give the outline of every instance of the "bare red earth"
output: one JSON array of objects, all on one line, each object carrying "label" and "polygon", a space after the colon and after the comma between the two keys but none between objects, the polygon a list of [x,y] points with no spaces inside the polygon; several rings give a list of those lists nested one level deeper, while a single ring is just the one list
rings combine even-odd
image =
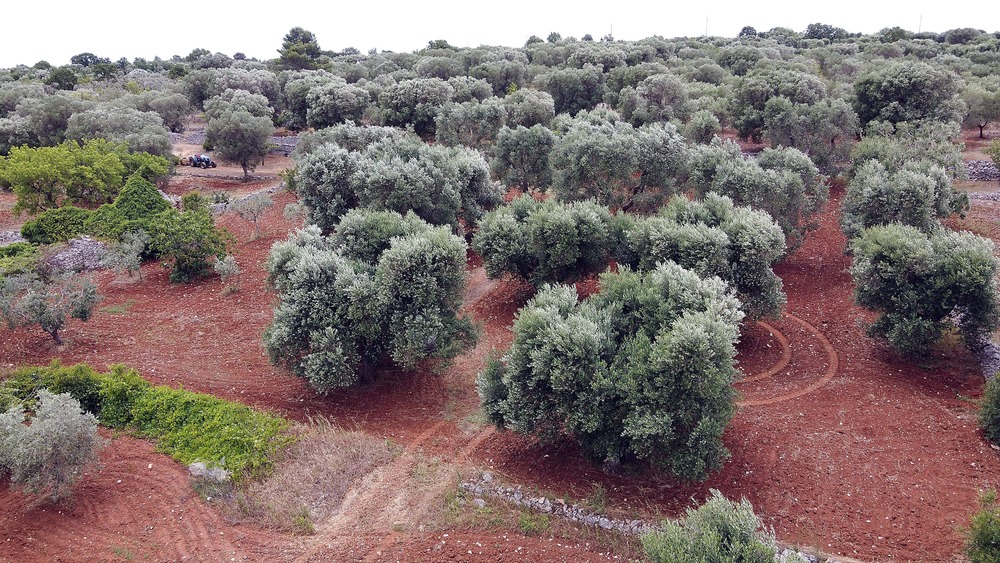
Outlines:
[{"label": "bare red earth", "polygon": [[[781,540],[872,561],[949,561],[961,548],[960,528],[976,508],[976,494],[1000,480],[1000,460],[976,428],[974,399],[984,382],[972,358],[958,346],[940,350],[920,365],[897,359],[884,345],[865,336],[862,324],[872,316],[853,305],[844,238],[836,225],[842,189],[836,189],[819,227],[778,269],[788,295],[787,316],[745,328],[739,359],[747,380],[739,384],[744,402],[724,438],[733,458],[706,483],[693,485],[642,474],[609,475],[588,464],[570,442],[543,447],[530,439],[506,433],[468,433],[459,422],[478,404],[472,378],[491,348],[501,351],[510,343],[509,327],[518,308],[532,295],[531,287],[511,281],[489,281],[473,256],[465,309],[484,325],[482,343],[444,373],[384,373],[375,385],[316,397],[302,381],[269,364],[259,338],[271,317],[274,298],[264,287],[262,265],[271,244],[295,227],[281,218],[281,209],[293,196],[280,193],[263,224],[264,237],[251,241],[252,226],[231,214],[219,219],[239,240],[235,253],[243,272],[239,293],[225,295],[218,279],[173,286],[158,263],[145,265],[143,281],[120,279],[105,271],[95,276],[105,300],[88,324],[72,322],[63,333],[67,344],[58,348],[42,330],[0,328],[0,362],[7,366],[46,363],[57,357],[65,363],[88,362],[100,369],[117,361],[136,367],[151,381],[215,394],[302,420],[316,413],[452,460],[465,454],[480,466],[491,467],[505,480],[580,500],[603,486],[611,513],[643,516],[676,515],[716,487],[729,497],[747,496]],[[183,468],[138,440],[118,438],[102,455],[103,470],[82,480],[74,504],[64,510],[34,507],[23,497],[0,484],[0,560],[124,559],[124,551],[157,559],[293,559],[303,553],[305,540],[226,524],[215,511],[194,497]],[[319,551],[323,556],[361,560],[590,560],[607,557],[588,545],[564,547],[544,539],[466,531],[400,534],[350,540],[348,529],[339,543]],[[988,213],[973,207],[983,225],[995,225]],[[595,289],[590,280],[578,286],[583,295]],[[191,184],[170,188],[179,194]]]}]

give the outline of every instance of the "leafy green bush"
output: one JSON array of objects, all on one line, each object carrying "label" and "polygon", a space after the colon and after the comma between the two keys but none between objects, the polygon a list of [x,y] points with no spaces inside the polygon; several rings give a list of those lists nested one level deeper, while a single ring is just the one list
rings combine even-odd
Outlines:
[{"label": "leafy green bush", "polygon": [[152,217],[149,223],[151,243],[151,248],[171,265],[170,281],[188,283],[206,275],[211,271],[210,257],[221,258],[225,256],[233,240],[233,236],[223,229],[216,228],[213,217],[206,211],[191,210],[179,212],[171,208]]},{"label": "leafy green bush", "polygon": [[666,521],[662,530],[645,534],[641,538],[645,553],[654,563],[774,563],[777,550],[773,532],[767,530],[753,511],[751,504],[745,498],[736,503],[728,500],[717,490],[712,489],[710,498],[701,506],[696,509],[688,509],[686,517],[680,522]]},{"label": "leafy green bush", "polygon": [[102,424],[115,428],[133,428],[157,442],[158,449],[183,463],[198,461],[219,465],[231,472],[236,479],[266,474],[272,467],[274,454],[291,440],[284,432],[288,424],[284,419],[252,409],[241,404],[198,393],[163,386],[153,387],[136,372],[122,365],[112,366],[109,373],[99,373],[85,364],[64,367],[57,360],[45,367],[27,367],[16,370],[0,386],[0,396],[27,402],[40,390],[62,391],[79,401],[87,411],[97,416]]},{"label": "leafy green bush", "polygon": [[972,563],[995,563],[1000,562],[1000,504],[998,504],[995,490],[988,490],[981,494],[980,498],[981,510],[972,516],[969,528],[966,533],[966,553]]},{"label": "leafy green bush", "polygon": [[592,461],[613,463],[645,459],[683,479],[705,479],[729,455],[720,438],[735,410],[734,357],[739,324],[743,317],[739,303],[721,280],[703,278],[668,261],[650,272],[637,273],[624,266],[618,274],[606,273],[601,276],[601,292],[580,303],[573,286],[546,286],[519,312],[513,327],[514,343],[504,358],[491,360],[476,382],[488,419],[498,427],[551,440],[565,434],[577,440]]},{"label": "leafy green bush", "polygon": [[47,390],[38,390],[38,403],[34,410],[30,425],[24,425],[25,411],[21,405],[15,405],[0,416],[0,472],[10,472],[12,483],[22,486],[31,493],[42,494],[51,501],[67,496],[73,484],[80,476],[84,467],[97,461],[97,453],[103,444],[97,433],[97,421],[94,415],[83,411],[79,402],[67,394],[54,394]]},{"label": "leafy green bush", "polygon": [[85,231],[84,224],[92,212],[88,210],[79,208],[71,205],[47,210],[37,215],[35,219],[28,221],[22,226],[21,233],[24,238],[33,244],[48,244],[56,242],[67,241],[81,235]]},{"label": "leafy green bush", "polygon": [[0,247],[0,280],[9,275],[21,274],[34,272],[37,267],[39,257],[36,246],[26,242],[18,242],[6,246]]}]

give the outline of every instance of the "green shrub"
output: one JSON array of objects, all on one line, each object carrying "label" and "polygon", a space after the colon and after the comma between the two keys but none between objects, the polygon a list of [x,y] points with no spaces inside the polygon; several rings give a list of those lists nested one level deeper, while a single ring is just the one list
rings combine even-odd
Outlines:
[{"label": "green shrub", "polygon": [[34,272],[38,266],[39,255],[35,246],[30,243],[24,242],[18,242],[0,248],[0,279],[6,276]]},{"label": "green shrub", "polygon": [[87,412],[97,416],[102,424],[114,428],[133,428],[157,443],[158,449],[184,464],[200,461],[220,466],[231,472],[235,479],[264,475],[270,471],[274,454],[291,441],[286,432],[287,420],[249,408],[244,405],[189,391],[162,386],[153,387],[135,371],[122,365],[112,365],[109,373],[99,373],[85,364],[64,367],[56,360],[48,366],[19,368],[0,385],[0,404],[28,402],[29,407],[35,394],[44,390],[60,390],[79,400]]},{"label": "green shrub", "polygon": [[710,498],[700,507],[688,510],[685,518],[678,522],[665,521],[663,530],[646,534],[641,537],[644,550],[651,561],[659,563],[774,563],[777,550],[773,533],[766,530],[758,517],[754,514],[751,504],[745,498],[736,503],[728,500],[717,490],[712,489]]},{"label": "green shrub", "polygon": [[188,210],[181,213],[171,208],[150,218],[148,225],[152,250],[164,258],[171,266],[170,281],[187,283],[206,275],[211,271],[210,257],[220,258],[225,256],[234,237],[227,231],[216,228],[213,217],[207,212]]},{"label": "green shrub", "polygon": [[995,563],[1000,562],[1000,505],[997,501],[995,490],[987,490],[980,497],[981,510],[972,516],[969,528],[966,532],[966,553],[972,563]]},{"label": "green shrub", "polygon": [[83,233],[85,222],[92,212],[88,210],[79,208],[71,205],[52,209],[42,212],[33,220],[26,222],[21,229],[22,236],[30,242],[36,244],[47,244],[58,242],[67,241],[76,237]]},{"label": "green shrub", "polygon": [[984,388],[983,395],[980,403],[979,416],[979,423],[985,434],[988,439],[995,444],[1000,444],[1000,382],[995,377],[988,380]]},{"label": "green shrub", "polygon": [[135,174],[129,178],[124,187],[114,201],[114,206],[126,219],[137,220],[146,218],[171,208],[170,203],[160,194],[155,185],[138,174]]},{"label": "green shrub", "polygon": [[266,474],[271,468],[270,456],[286,441],[274,438],[288,425],[283,419],[255,411],[244,405],[219,399],[212,396],[163,386],[150,388],[136,397],[131,408],[132,425],[147,437],[157,439],[157,448],[186,465],[201,460],[210,465],[220,465],[232,471],[234,478]]}]

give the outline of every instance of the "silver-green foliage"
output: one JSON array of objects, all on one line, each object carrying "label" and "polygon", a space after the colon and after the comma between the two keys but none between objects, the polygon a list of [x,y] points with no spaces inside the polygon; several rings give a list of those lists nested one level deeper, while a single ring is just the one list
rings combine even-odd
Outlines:
[{"label": "silver-green foliage", "polygon": [[501,200],[500,188],[491,180],[488,164],[478,152],[464,147],[429,146],[413,138],[400,138],[374,143],[362,151],[351,152],[331,144],[319,148],[298,161],[295,185],[301,199],[310,209],[309,221],[327,232],[333,231],[340,217],[349,210],[361,206],[404,213],[412,211],[431,224],[458,227],[460,220],[472,227],[486,211],[496,206]]},{"label": "silver-green foliage", "polygon": [[592,112],[584,112],[559,124],[562,133],[557,138],[550,159],[554,171],[553,188],[558,198],[564,201],[576,201],[594,198],[602,204],[623,209],[654,207],[677,190],[676,179],[683,174],[687,163],[688,148],[672,123],[656,124],[635,128],[613,111],[596,110]]},{"label": "silver-green foliage", "polygon": [[601,276],[601,292],[580,303],[573,286],[546,286],[519,312],[513,327],[514,343],[504,358],[491,360],[476,382],[487,416],[498,427],[550,439],[566,434],[575,439],[594,462],[648,461],[683,479],[703,479],[729,456],[720,437],[735,411],[734,358],[739,323],[743,317],[739,302],[721,279],[705,279],[669,261],[648,272],[634,272],[627,268]]},{"label": "silver-green foliage", "polygon": [[436,126],[436,141],[447,146],[455,146],[462,145],[473,148],[481,149],[489,147],[497,137],[497,133],[506,121],[507,111],[500,99],[494,97],[481,102],[476,100],[459,103],[449,102],[442,106],[435,120]]},{"label": "silver-green foliage", "polygon": [[109,268],[117,274],[123,274],[127,273],[130,277],[137,273],[141,276],[141,267],[142,257],[152,238],[142,229],[134,231],[129,231],[123,234],[120,241],[108,244],[101,257],[100,263],[102,267]]},{"label": "silver-green foliage", "polygon": [[457,315],[465,279],[466,246],[464,240],[450,233],[448,227],[433,227],[410,213],[405,217],[390,211],[355,210],[348,213],[334,235],[324,236],[318,227],[310,226],[274,246],[265,265],[269,281],[280,296],[273,320],[264,335],[264,344],[272,363],[288,367],[321,392],[370,380],[384,359],[407,370],[426,358],[451,359],[472,336],[471,323]]},{"label": "silver-green foliage", "polygon": [[537,286],[551,282],[570,282],[592,273],[603,271],[608,265],[613,238],[612,218],[607,208],[590,201],[562,204],[551,200],[537,201],[526,194],[483,217],[472,246],[483,258],[486,271],[492,279],[507,274],[522,277]]},{"label": "silver-green foliage", "polygon": [[714,192],[731,198],[736,205],[745,205],[767,212],[786,234],[789,247],[794,248],[801,244],[806,232],[816,226],[812,218],[827,200],[829,191],[817,168],[805,154],[793,148],[765,149],[756,159],[743,157],[738,145],[730,141],[715,140],[709,145],[695,146],[691,151],[689,183],[698,195]]},{"label": "silver-green foliage", "polygon": [[653,270],[659,263],[671,260],[705,277],[718,276],[729,284],[743,303],[745,311],[750,318],[776,317],[786,300],[780,279],[773,271],[773,266],[784,255],[785,238],[781,229],[766,213],[749,208],[735,206],[730,198],[709,192],[703,201],[692,201],[682,196],[675,196],[655,217],[623,217],[623,237],[615,257],[618,262],[644,271]]},{"label": "silver-green foliage", "polygon": [[79,402],[67,393],[55,394],[43,389],[38,392],[38,404],[29,425],[25,425],[25,410],[19,403],[0,416],[0,472],[9,472],[12,483],[34,494],[44,495],[48,500],[57,500],[68,495],[72,486],[87,466],[96,462],[98,453],[104,442],[97,434],[97,420],[94,415],[83,411]]},{"label": "silver-green foliage", "polygon": [[872,159],[861,165],[856,171],[848,186],[841,219],[842,229],[849,239],[859,235],[862,229],[877,225],[896,223],[912,226],[925,233],[930,233],[940,228],[938,220],[967,208],[968,200],[962,195],[953,192],[951,179],[943,168],[928,161],[907,162],[900,170],[890,172],[880,161]]},{"label": "silver-green foliage", "polygon": [[726,499],[719,491],[712,489],[710,498],[701,506],[695,509],[688,509],[686,517],[679,521],[664,521],[662,530],[642,535],[642,542],[645,553],[650,560],[657,563],[774,563],[777,549],[773,531],[768,530],[754,512],[751,503],[743,497],[738,503]]},{"label": "silver-green foliage", "polygon": [[1000,326],[1000,309],[995,278],[1000,269],[992,241],[966,232],[959,233],[940,230],[929,235],[912,226],[889,224],[865,229],[850,245],[854,255],[851,272],[855,285],[855,299],[858,304],[881,313],[879,318],[869,327],[869,334],[885,338],[896,351],[909,355],[925,355],[948,328],[957,328],[970,345]]},{"label": "silver-green foliage", "polygon": [[59,332],[65,325],[67,318],[75,318],[85,322],[89,319],[94,308],[101,298],[97,293],[96,287],[90,280],[83,277],[69,274],[53,279],[44,279],[33,273],[9,276],[0,281],[0,313],[10,328],[37,325],[50,335],[57,344],[63,344]]},{"label": "silver-green foliage", "polygon": [[526,191],[531,187],[545,189],[551,184],[552,170],[550,164],[550,154],[555,143],[555,135],[543,125],[536,124],[529,127],[519,125],[515,128],[504,127],[499,130],[493,149],[492,169],[506,185],[515,185]]}]

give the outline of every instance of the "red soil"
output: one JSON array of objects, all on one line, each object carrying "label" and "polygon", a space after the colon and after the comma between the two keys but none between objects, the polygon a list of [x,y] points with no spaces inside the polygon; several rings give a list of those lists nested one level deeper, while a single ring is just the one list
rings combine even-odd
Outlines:
[{"label": "red soil", "polygon": [[[99,369],[118,361],[135,367],[152,381],[210,393],[276,411],[299,421],[314,413],[450,460],[467,456],[480,466],[492,468],[505,480],[580,500],[602,485],[610,512],[638,516],[675,515],[716,488],[730,497],[746,496],[782,540],[868,560],[950,560],[961,547],[960,530],[976,507],[976,494],[1000,480],[1000,460],[976,428],[975,405],[966,398],[979,396],[983,380],[973,359],[958,346],[942,349],[920,365],[897,359],[884,345],[865,336],[861,324],[872,317],[853,305],[843,238],[836,224],[842,190],[835,190],[820,227],[779,268],[789,300],[783,318],[746,328],[738,357],[747,380],[738,385],[744,400],[724,439],[733,457],[704,484],[688,484],[642,474],[610,475],[588,464],[570,442],[545,447],[516,434],[466,431],[460,421],[478,406],[472,379],[492,347],[502,351],[510,342],[509,327],[516,311],[531,295],[530,287],[511,281],[489,281],[473,260],[465,310],[485,325],[480,344],[444,372],[384,373],[376,384],[315,397],[302,381],[269,364],[259,338],[270,319],[275,297],[264,289],[263,262],[272,243],[283,238],[293,226],[281,218],[281,209],[293,196],[280,193],[264,222],[264,237],[251,242],[252,225],[228,214],[219,219],[240,241],[234,253],[244,273],[238,293],[227,295],[216,278],[189,285],[171,285],[159,264],[145,265],[142,281],[121,280],[106,271],[94,276],[106,300],[88,324],[71,322],[64,332],[66,346],[56,347],[42,330],[0,330],[0,365],[89,362]],[[192,494],[184,469],[136,439],[118,439],[102,456],[104,470],[83,480],[65,514],[29,506],[24,498],[0,484],[2,560],[113,558],[121,548],[158,559],[244,557],[253,560],[291,559],[303,553],[307,540],[230,525]],[[545,539],[466,531],[395,534],[386,528],[383,538],[349,538],[350,529],[334,543],[309,550],[319,558],[519,560],[599,559],[600,551],[587,545],[567,549]],[[594,291],[591,280],[578,286],[582,294]]]}]

